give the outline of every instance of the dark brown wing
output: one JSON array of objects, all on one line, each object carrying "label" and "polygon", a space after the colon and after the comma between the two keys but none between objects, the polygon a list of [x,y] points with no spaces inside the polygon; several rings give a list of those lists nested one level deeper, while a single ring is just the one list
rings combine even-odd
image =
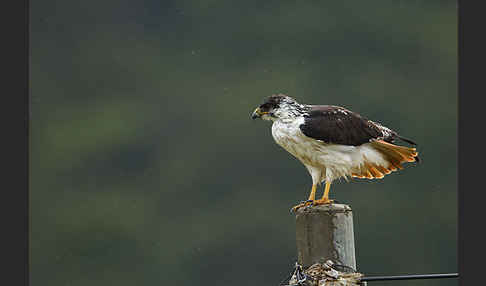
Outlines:
[{"label": "dark brown wing", "polygon": [[391,143],[398,135],[394,131],[375,123],[365,118],[358,114],[341,107],[329,105],[317,105],[312,107],[305,117],[304,123],[300,125],[300,129],[306,136],[329,143],[347,145],[357,146],[368,142],[372,139],[380,139]]}]

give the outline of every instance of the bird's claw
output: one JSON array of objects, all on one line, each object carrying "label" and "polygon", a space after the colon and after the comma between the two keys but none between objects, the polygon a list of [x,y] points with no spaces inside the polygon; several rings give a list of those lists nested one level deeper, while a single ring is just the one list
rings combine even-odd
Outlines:
[{"label": "bird's claw", "polygon": [[326,204],[340,203],[338,202],[340,201],[327,199],[328,200],[323,201],[321,200],[310,200],[302,201],[297,205],[291,208],[290,211],[291,213],[296,211],[298,209],[304,207],[304,208],[308,208],[314,206]]},{"label": "bird's claw", "polygon": [[294,212],[298,209],[302,207],[308,207],[313,205],[314,204],[314,200],[305,200],[307,201],[302,201],[297,205],[291,208],[290,211],[290,212]]},{"label": "bird's claw", "polygon": [[327,199],[321,199],[317,200],[312,203],[313,206],[324,205],[330,204],[337,203],[337,201],[326,198]]}]

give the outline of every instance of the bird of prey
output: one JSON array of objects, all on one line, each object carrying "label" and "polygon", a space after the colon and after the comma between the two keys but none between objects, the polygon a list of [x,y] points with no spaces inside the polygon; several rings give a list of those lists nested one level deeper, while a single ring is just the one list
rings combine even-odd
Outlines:
[{"label": "bird of prey", "polygon": [[[347,181],[351,177],[372,179],[377,178],[382,178],[393,171],[403,168],[402,164],[408,162],[419,162],[417,148],[395,145],[394,143],[397,139],[412,145],[417,145],[413,141],[401,136],[396,132],[376,122],[371,121],[364,117],[343,107],[331,105],[310,105],[298,103],[295,99],[283,94],[276,94],[268,97],[251,115],[252,119],[260,118],[264,120],[273,121],[272,128],[272,135],[277,144],[293,155],[306,167],[312,178],[312,186],[308,200],[293,207],[293,211],[304,206],[326,204],[334,202],[329,197],[330,184],[336,179],[343,178]],[[325,189],[321,199],[315,200],[317,186],[325,181]]]}]

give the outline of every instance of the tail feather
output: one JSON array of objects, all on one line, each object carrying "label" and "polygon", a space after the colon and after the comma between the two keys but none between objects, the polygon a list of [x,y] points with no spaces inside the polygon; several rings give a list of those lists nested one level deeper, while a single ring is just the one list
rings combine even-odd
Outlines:
[{"label": "tail feather", "polygon": [[396,135],[399,139],[412,145],[416,146],[417,144],[413,141],[407,138],[403,137],[399,135]]},{"label": "tail feather", "polygon": [[386,142],[382,140],[375,140],[370,143],[374,149],[380,152],[388,163],[388,166],[383,166],[366,161],[357,171],[352,174],[353,177],[364,178],[383,178],[385,175],[403,168],[402,164],[409,162],[419,162],[418,153],[415,148],[408,147],[396,145]]}]

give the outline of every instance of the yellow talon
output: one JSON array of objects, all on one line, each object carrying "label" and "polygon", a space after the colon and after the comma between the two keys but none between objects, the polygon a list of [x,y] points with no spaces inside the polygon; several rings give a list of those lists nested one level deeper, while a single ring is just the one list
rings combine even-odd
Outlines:
[{"label": "yellow talon", "polygon": [[328,199],[323,199],[317,200],[313,202],[313,205],[319,205],[328,204],[332,204],[334,201],[330,199],[326,198]]},{"label": "yellow talon", "polygon": [[329,199],[329,195],[330,187],[331,183],[326,182],[325,189],[322,198],[318,200],[315,200],[315,195],[317,187],[317,185],[313,184],[310,195],[309,196],[308,201],[299,204],[295,206],[290,210],[294,212],[299,208],[308,206],[313,205],[317,205],[330,204],[334,202],[333,200]]},{"label": "yellow talon", "polygon": [[299,204],[295,206],[290,210],[292,211],[296,211],[298,208],[308,206],[312,204],[315,200],[315,196],[317,188],[317,185],[313,184],[309,197],[307,201]]},{"label": "yellow talon", "polygon": [[291,211],[294,212],[298,209],[302,207],[304,207],[312,205],[315,202],[313,201],[308,201],[301,203],[293,207],[292,207]]}]

